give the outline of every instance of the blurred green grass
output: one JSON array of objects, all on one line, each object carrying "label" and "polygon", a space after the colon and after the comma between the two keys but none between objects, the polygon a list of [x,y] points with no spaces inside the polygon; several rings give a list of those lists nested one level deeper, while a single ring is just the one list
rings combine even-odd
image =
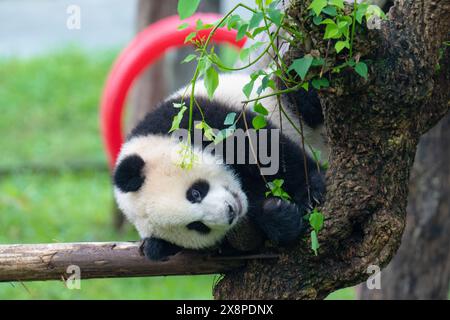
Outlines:
[{"label": "blurred green grass", "polygon": [[[81,172],[60,171],[56,173],[34,172],[19,170],[31,163],[59,167],[69,166],[74,163],[106,163],[99,135],[98,118],[99,97],[108,71],[118,51],[112,50],[91,55],[74,48],[69,48],[56,53],[24,60],[10,59],[0,59],[0,169],[16,169],[8,174],[0,176],[0,243],[23,243],[136,240],[139,235],[128,225],[124,233],[116,233],[112,226],[112,198],[109,174],[104,170],[93,169]],[[210,299],[215,275],[196,276],[84,280],[81,284],[81,290],[69,290],[59,281],[17,283],[0,283],[0,299]],[[354,299],[354,290],[350,288],[333,293],[329,299]]]}]

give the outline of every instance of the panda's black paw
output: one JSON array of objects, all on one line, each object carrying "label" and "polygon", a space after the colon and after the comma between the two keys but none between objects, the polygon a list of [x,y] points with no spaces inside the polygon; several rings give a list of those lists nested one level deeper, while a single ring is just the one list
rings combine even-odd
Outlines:
[{"label": "panda's black paw", "polygon": [[263,202],[262,210],[256,218],[259,226],[270,240],[281,245],[286,245],[297,240],[303,231],[303,225],[302,212],[296,204],[279,198],[272,197],[267,199]]},{"label": "panda's black paw", "polygon": [[144,256],[148,259],[154,261],[164,261],[168,260],[169,256],[171,256],[182,250],[182,248],[159,238],[150,237],[143,240],[140,248]]},{"label": "panda's black paw", "polygon": [[306,206],[307,212],[318,206],[324,203],[325,199],[326,192],[325,177],[324,172],[315,172],[314,174],[310,174],[310,199],[305,199]]}]

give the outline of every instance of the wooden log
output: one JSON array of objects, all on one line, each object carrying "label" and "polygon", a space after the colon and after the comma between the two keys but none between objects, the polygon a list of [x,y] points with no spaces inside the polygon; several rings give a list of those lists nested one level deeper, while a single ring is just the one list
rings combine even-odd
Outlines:
[{"label": "wooden log", "polygon": [[146,259],[139,249],[140,243],[134,242],[87,242],[84,243],[21,244],[0,245],[0,282],[19,281],[54,280],[64,280],[71,276],[73,271],[68,267],[73,266],[79,267],[81,279],[98,278],[131,277],[172,275],[194,275],[223,273],[244,266],[248,259],[272,259],[278,257],[274,255],[251,255],[231,257],[216,256],[195,252],[182,252],[165,261],[159,262],[153,262]]}]

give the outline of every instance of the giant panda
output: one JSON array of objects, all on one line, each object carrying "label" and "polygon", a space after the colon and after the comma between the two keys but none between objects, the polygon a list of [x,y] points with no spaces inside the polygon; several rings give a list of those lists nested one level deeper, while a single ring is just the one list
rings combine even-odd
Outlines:
[{"label": "giant panda", "polygon": [[[279,137],[279,151],[275,158],[279,165],[278,171],[261,177],[261,163],[226,163],[226,152],[218,154],[206,148],[211,142],[205,140],[199,145],[190,145],[196,160],[189,169],[182,168],[179,161],[182,154],[183,142],[169,134],[173,118],[180,111],[173,106],[183,100],[189,106],[189,95],[182,97],[188,88],[183,88],[163,101],[132,130],[120,151],[113,174],[114,194],[119,208],[136,228],[143,240],[142,250],[145,256],[152,260],[164,260],[183,249],[208,250],[227,246],[227,235],[245,219],[253,224],[267,240],[279,245],[289,245],[299,238],[303,229],[303,216],[323,199],[325,188],[323,168],[313,159],[309,150],[303,150],[302,145],[307,142],[327,156],[326,138],[323,133],[323,115],[318,97],[314,91],[299,91],[283,97],[286,111],[292,119],[298,119],[297,110],[301,115],[305,139],[304,143],[285,117],[280,117],[275,96],[261,101],[269,111],[267,127],[256,132],[258,140],[266,129],[270,149],[272,135]],[[243,108],[242,101],[246,99],[241,89],[248,81],[248,75],[225,74],[220,76],[219,86],[212,100],[208,98],[204,85],[201,80],[196,84],[195,99],[202,109],[194,108],[193,121],[200,120],[204,117],[210,126],[219,130],[225,128],[224,120],[230,112],[241,112]],[[290,196],[290,200],[265,195],[267,191],[266,182],[281,178],[285,181],[282,187]],[[236,131],[246,129],[254,113],[249,106],[236,122]],[[250,156],[252,144],[246,142],[243,150],[233,150]],[[180,128],[188,129],[188,110],[180,123]],[[234,139],[234,134],[225,140]]]}]

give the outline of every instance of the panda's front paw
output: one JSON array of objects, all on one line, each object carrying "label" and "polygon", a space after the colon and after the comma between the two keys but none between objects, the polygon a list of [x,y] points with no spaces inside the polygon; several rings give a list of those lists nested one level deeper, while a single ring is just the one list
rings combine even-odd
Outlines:
[{"label": "panda's front paw", "polygon": [[258,224],[269,239],[278,244],[285,245],[293,242],[298,239],[302,232],[303,228],[303,223],[302,214],[298,206],[294,203],[278,198],[273,197],[266,199],[263,203],[262,210],[258,216],[257,219]]},{"label": "panda's front paw", "polygon": [[307,204],[307,209],[308,211],[324,203],[325,199],[326,192],[325,177],[324,172],[315,172],[314,174],[310,174],[310,199],[305,199],[305,203]]},{"label": "panda's front paw", "polygon": [[150,237],[143,240],[140,248],[145,257],[150,260],[155,261],[164,261],[168,260],[169,256],[173,255],[182,250],[182,248],[159,238]]}]

